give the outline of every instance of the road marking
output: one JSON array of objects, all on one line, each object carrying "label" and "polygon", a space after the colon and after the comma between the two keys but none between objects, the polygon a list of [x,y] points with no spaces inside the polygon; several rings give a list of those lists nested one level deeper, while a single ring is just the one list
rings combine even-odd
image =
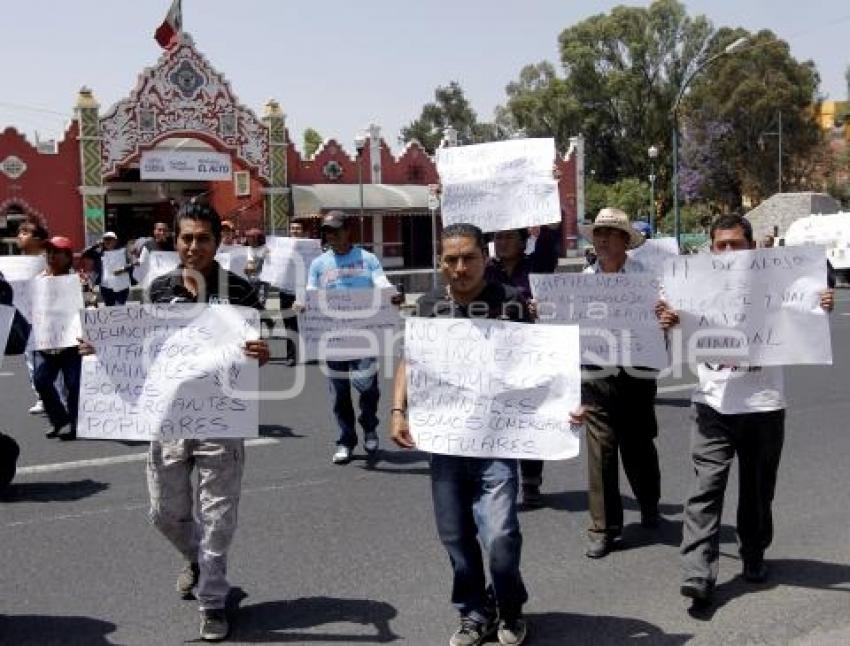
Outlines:
[{"label": "road marking", "polygon": [[[143,452],[108,457],[50,464],[28,466],[17,469],[17,475],[26,475],[46,473],[92,467],[104,466],[145,461],[149,453]],[[246,446],[257,446],[277,444],[278,440],[271,438],[258,438],[245,441]]]},{"label": "road marking", "polygon": [[695,389],[694,388],[699,385],[696,383],[690,383],[686,384],[682,384],[667,386],[658,387],[657,392],[660,393],[670,393],[683,391]]}]

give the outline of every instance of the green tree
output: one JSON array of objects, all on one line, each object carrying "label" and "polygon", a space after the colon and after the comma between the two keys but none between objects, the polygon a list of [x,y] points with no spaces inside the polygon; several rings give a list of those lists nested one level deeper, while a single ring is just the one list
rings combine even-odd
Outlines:
[{"label": "green tree", "polygon": [[636,178],[626,178],[611,184],[604,184],[595,180],[588,180],[585,187],[585,205],[587,213],[593,218],[603,207],[613,207],[621,209],[627,213],[632,220],[647,219],[649,211],[650,187],[648,183]]},{"label": "green tree", "polygon": [[[757,202],[775,193],[778,186],[778,131],[781,115],[783,166],[783,191],[811,188],[812,175],[819,158],[818,152],[823,140],[811,107],[818,102],[819,76],[812,61],[799,62],[791,55],[789,45],[766,29],[753,35],[741,29],[722,28],[716,34],[706,55],[713,55],[738,38],[748,37],[747,45],[734,53],[720,58],[696,79],[682,106],[682,128],[698,134],[711,124],[722,123],[729,129],[721,141],[714,142],[724,163],[723,178],[726,207],[739,208],[744,195]],[[716,194],[724,188],[717,186]]]},{"label": "green tree", "polygon": [[304,154],[306,158],[312,158],[316,151],[319,149],[323,142],[322,135],[314,129],[309,127],[303,132],[304,150]]},{"label": "green tree", "polygon": [[444,129],[450,126],[458,132],[458,143],[463,145],[503,139],[506,135],[497,123],[483,123],[478,121],[477,115],[470,104],[458,82],[453,81],[447,86],[439,86],[435,92],[435,101],[424,105],[419,117],[401,130],[400,142],[405,143],[415,139],[429,152],[433,154],[442,141]]}]

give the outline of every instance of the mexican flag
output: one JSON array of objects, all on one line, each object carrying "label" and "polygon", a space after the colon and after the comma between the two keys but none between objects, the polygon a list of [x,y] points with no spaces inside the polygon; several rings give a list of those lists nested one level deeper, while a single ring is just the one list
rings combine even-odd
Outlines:
[{"label": "mexican flag", "polygon": [[175,43],[176,37],[182,30],[182,15],[181,0],[173,0],[169,10],[163,22],[155,32],[154,36],[159,45],[166,49],[170,49]]}]

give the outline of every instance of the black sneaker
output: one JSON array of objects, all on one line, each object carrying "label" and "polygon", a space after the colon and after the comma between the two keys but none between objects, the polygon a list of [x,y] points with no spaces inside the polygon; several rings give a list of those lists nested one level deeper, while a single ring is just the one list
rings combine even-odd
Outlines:
[{"label": "black sneaker", "polygon": [[225,609],[212,609],[201,611],[200,634],[200,638],[205,641],[215,642],[224,640],[229,635],[229,625],[226,614]]},{"label": "black sneaker", "polygon": [[763,559],[758,557],[757,559],[745,560],[743,564],[742,575],[745,581],[752,583],[764,583],[768,577],[768,568]]},{"label": "black sneaker", "polygon": [[680,587],[680,592],[682,596],[689,598],[701,603],[708,603],[711,599],[714,587],[714,582],[706,578],[693,577],[685,580]]},{"label": "black sneaker", "polygon": [[528,628],[526,620],[521,617],[517,617],[513,619],[504,619],[500,622],[497,633],[497,637],[500,645],[505,646],[518,646],[524,642],[527,636]]},{"label": "black sneaker", "polygon": [[607,556],[614,548],[614,537],[602,534],[604,535],[589,537],[587,541],[587,546],[585,554],[588,558],[597,559]]},{"label": "black sneaker", "polygon": [[522,495],[521,504],[525,507],[531,509],[535,509],[543,507],[543,498],[539,486],[531,484],[523,484],[521,488]]},{"label": "black sneaker", "polygon": [[178,575],[175,587],[176,591],[180,594],[183,599],[194,599],[193,591],[199,580],[199,567],[197,562],[192,562],[186,564]]},{"label": "black sneaker", "polygon": [[450,646],[477,646],[496,631],[497,627],[495,620],[490,620],[486,623],[481,623],[473,618],[464,615],[460,620],[460,626],[451,637],[449,642]]}]

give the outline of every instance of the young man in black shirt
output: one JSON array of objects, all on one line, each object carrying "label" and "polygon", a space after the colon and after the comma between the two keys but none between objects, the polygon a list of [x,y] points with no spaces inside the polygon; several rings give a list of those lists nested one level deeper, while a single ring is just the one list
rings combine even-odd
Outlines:
[{"label": "young man in black shirt", "polygon": [[[438,534],[449,555],[454,573],[452,601],[460,614],[460,625],[449,641],[452,646],[476,646],[496,631],[500,644],[517,645],[524,641],[527,629],[521,610],[528,597],[519,569],[522,540],[517,513],[518,474],[516,459],[491,459],[431,454],[431,484]],[[515,287],[484,279],[486,258],[484,237],[479,228],[467,224],[454,224],[443,229],[441,267],[447,286],[424,295],[417,304],[417,315],[427,317],[484,318],[531,322],[526,303]],[[392,415],[392,440],[402,448],[415,448],[406,416],[407,393],[406,366],[403,360],[396,371]],[[489,554],[489,568],[492,592],[486,586],[484,565],[478,536]]]}]

